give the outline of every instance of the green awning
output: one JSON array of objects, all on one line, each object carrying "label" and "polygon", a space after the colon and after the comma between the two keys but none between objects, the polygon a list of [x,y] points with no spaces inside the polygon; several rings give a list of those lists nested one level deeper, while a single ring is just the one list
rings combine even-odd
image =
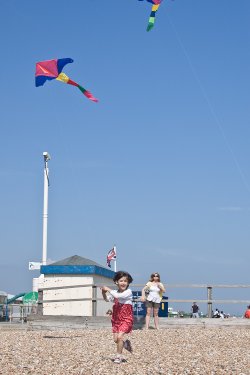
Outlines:
[{"label": "green awning", "polygon": [[26,304],[32,304],[37,303],[38,299],[38,292],[30,292],[26,294],[23,297],[23,303]]}]

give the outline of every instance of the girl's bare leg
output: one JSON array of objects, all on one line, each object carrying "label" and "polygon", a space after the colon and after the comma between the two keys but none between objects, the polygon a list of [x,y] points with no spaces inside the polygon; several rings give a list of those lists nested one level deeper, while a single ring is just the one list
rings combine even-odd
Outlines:
[{"label": "girl's bare leg", "polygon": [[124,345],[124,339],[123,341],[125,333],[124,332],[120,332],[119,334],[118,332],[117,339],[117,354],[121,355],[122,353],[122,352]]},{"label": "girl's bare leg", "polygon": [[117,340],[118,336],[118,333],[113,333],[113,339],[116,344],[117,344],[118,338]]},{"label": "girl's bare leg", "polygon": [[158,312],[159,308],[154,308],[154,318],[155,328],[158,329],[159,329],[159,321]]},{"label": "girl's bare leg", "polygon": [[150,328],[149,327],[150,318],[151,312],[151,307],[148,307],[147,310],[145,322],[146,322],[146,329]]}]

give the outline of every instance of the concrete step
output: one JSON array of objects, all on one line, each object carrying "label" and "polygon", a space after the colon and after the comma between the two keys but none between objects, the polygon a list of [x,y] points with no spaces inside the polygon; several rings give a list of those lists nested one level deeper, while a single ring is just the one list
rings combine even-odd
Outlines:
[{"label": "concrete step", "polygon": [[14,322],[10,323],[8,322],[4,323],[6,322],[1,322],[0,325],[0,331],[19,330],[27,330],[28,328],[28,327],[27,323],[16,323]]}]

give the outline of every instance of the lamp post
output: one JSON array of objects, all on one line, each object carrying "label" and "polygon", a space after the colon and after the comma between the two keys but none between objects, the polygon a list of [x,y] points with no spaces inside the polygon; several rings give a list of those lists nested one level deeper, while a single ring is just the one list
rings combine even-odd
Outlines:
[{"label": "lamp post", "polygon": [[114,246],[115,255],[114,260],[114,272],[117,272],[117,266],[116,262],[117,256],[117,250],[115,244]]},{"label": "lamp post", "polygon": [[47,261],[47,233],[48,213],[48,195],[49,179],[49,175],[48,162],[51,158],[48,152],[43,152],[44,162],[44,195],[43,216],[43,238],[42,259],[42,265],[46,265]]}]

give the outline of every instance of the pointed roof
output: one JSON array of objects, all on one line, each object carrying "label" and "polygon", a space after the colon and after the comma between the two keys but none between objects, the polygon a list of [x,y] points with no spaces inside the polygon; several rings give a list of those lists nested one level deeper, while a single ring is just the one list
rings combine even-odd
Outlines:
[{"label": "pointed roof", "polygon": [[78,265],[82,266],[91,265],[102,267],[104,267],[103,266],[89,259],[76,255],[69,257],[59,261],[55,262],[49,265],[58,266],[67,266],[71,265],[73,266]]},{"label": "pointed roof", "polygon": [[76,275],[88,275],[92,274],[106,277],[113,278],[115,272],[89,259],[76,255],[72,256],[48,265],[42,266],[40,270],[41,274],[50,275],[67,275],[71,274]]}]

